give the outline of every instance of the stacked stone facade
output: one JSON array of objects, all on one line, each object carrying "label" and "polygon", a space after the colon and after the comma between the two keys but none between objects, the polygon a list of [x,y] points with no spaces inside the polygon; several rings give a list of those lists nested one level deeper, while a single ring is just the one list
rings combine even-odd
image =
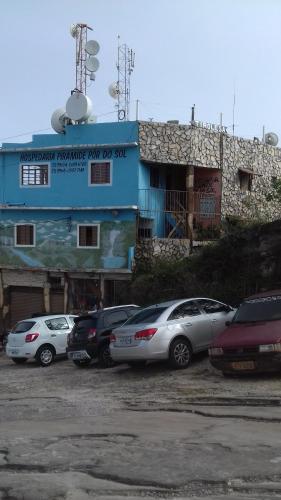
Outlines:
[{"label": "stacked stone facade", "polygon": [[[171,166],[180,166],[185,167],[189,166],[216,169],[220,170],[222,175],[221,212],[222,218],[229,216],[240,216],[246,219],[273,220],[280,217],[280,211],[279,202],[267,202],[267,195],[272,191],[272,182],[274,178],[281,178],[281,149],[256,140],[248,140],[230,135],[225,132],[220,132],[190,125],[139,122],[140,159],[146,162]],[[252,172],[252,186],[250,191],[242,192],[239,183],[239,169],[247,169]]]}]

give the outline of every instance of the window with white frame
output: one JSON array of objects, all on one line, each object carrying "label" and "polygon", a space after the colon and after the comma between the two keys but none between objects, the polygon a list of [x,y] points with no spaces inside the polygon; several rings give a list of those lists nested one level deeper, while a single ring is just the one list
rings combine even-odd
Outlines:
[{"label": "window with white frame", "polygon": [[112,181],[112,162],[110,161],[106,161],[102,162],[90,162],[89,167],[89,185],[111,185]]},{"label": "window with white frame", "polygon": [[78,225],[77,234],[77,246],[80,248],[99,248],[99,232],[100,228],[98,224],[94,224],[88,225],[84,224],[82,225]]},{"label": "window with white frame", "polygon": [[26,187],[26,186],[30,187],[35,186],[49,186],[49,164],[20,164],[20,182],[21,186]]},{"label": "window with white frame", "polygon": [[34,224],[17,224],[15,227],[15,246],[35,246],[35,228]]}]

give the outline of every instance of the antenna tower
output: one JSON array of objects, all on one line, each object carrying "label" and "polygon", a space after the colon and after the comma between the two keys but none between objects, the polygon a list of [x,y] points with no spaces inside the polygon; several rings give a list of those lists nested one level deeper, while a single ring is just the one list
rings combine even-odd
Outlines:
[{"label": "antenna tower", "polygon": [[118,93],[117,91],[118,102],[117,106],[118,112],[118,121],[128,121],[130,112],[130,78],[132,71],[133,73],[134,65],[135,53],[125,44],[120,45],[120,36],[118,36],[118,59],[117,63],[118,77],[117,85]]}]

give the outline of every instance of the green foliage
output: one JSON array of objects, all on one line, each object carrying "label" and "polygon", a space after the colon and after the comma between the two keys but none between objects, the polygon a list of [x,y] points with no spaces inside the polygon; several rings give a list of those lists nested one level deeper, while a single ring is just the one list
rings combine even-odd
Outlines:
[{"label": "green foliage", "polygon": [[281,288],[281,221],[268,224],[245,224],[235,219],[227,222],[224,228],[224,236],[217,243],[213,243],[203,247],[199,254],[195,254],[180,261],[160,260],[148,268],[138,269],[134,275],[131,290],[132,296],[137,304],[144,305],[180,298],[185,298],[197,296],[214,298],[237,306],[243,298],[264,289]]},{"label": "green foliage", "polygon": [[272,181],[272,190],[266,196],[266,200],[269,201],[276,201],[281,202],[281,179],[279,178],[273,178]]}]

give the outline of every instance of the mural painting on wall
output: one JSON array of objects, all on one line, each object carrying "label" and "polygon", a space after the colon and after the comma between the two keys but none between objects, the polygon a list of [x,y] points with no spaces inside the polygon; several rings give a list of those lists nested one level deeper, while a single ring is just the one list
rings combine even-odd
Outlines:
[{"label": "mural painting on wall", "polygon": [[128,248],[135,245],[135,224],[131,221],[108,221],[100,222],[100,241],[99,248],[77,248],[77,228],[80,223],[92,225],[94,220],[88,220],[78,221],[67,217],[63,220],[60,218],[46,221],[30,220],[25,223],[34,224],[36,229],[36,245],[32,247],[15,247],[14,242],[14,220],[9,220],[1,227],[0,236],[0,265],[35,268],[46,268],[50,267],[71,270],[96,268],[101,269],[128,268]]}]

